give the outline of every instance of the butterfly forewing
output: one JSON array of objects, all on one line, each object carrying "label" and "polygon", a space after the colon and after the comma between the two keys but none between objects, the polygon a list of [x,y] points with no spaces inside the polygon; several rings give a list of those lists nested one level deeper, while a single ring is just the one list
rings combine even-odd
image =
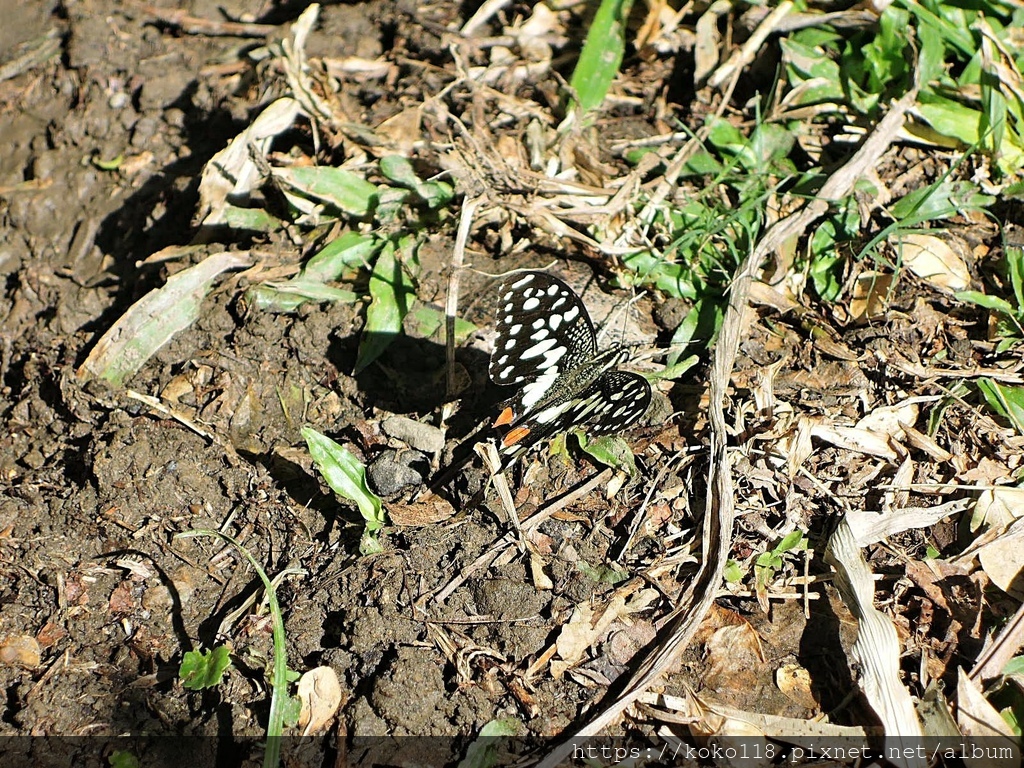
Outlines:
[{"label": "butterfly forewing", "polygon": [[598,353],[593,325],[585,306],[572,289],[561,280],[540,272],[527,272],[508,279],[499,290],[497,328],[498,332],[489,367],[490,378],[499,385],[520,385],[520,391],[508,403],[494,425],[505,427],[501,443],[504,468],[542,438],[586,424],[591,435],[611,434],[628,428],[644,415],[652,398],[648,381],[636,374],[612,369],[622,350]]},{"label": "butterfly forewing", "polygon": [[566,372],[578,369],[596,354],[596,340],[593,326],[586,308],[572,289],[561,280],[541,272],[527,272],[508,278],[499,289],[497,336],[489,367],[490,378],[498,385],[520,385],[522,389],[512,406],[512,418],[518,418],[542,401]]}]

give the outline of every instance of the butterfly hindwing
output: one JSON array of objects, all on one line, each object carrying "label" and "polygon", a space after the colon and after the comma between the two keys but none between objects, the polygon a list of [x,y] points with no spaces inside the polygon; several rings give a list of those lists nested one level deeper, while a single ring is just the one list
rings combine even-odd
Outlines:
[{"label": "butterfly hindwing", "polygon": [[612,370],[603,374],[584,392],[560,405],[550,407],[557,411],[550,419],[544,420],[544,412],[529,414],[505,434],[500,449],[503,459],[503,467],[507,467],[537,442],[549,436],[581,426],[586,426],[588,434],[593,437],[621,432],[634,424],[647,412],[652,396],[650,385],[642,376],[631,372]]}]

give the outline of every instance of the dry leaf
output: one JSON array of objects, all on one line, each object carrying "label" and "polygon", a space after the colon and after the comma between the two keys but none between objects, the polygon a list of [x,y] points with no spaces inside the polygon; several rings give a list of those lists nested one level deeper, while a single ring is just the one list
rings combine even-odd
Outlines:
[{"label": "dry leaf", "polygon": [[850,314],[855,322],[866,322],[884,315],[888,308],[888,298],[895,281],[895,275],[873,271],[867,271],[857,276],[853,289],[850,304]]},{"label": "dry leaf", "polygon": [[776,673],[776,683],[782,693],[792,701],[807,709],[816,709],[818,704],[811,690],[811,680],[809,671],[800,665],[791,663],[781,666]]},{"label": "dry leaf", "polygon": [[888,439],[870,431],[854,427],[834,426],[822,424],[816,424],[811,429],[812,437],[824,440],[836,446],[861,453],[880,457],[890,461],[894,461],[899,457],[891,445]]},{"label": "dry leaf", "polygon": [[628,615],[645,609],[660,596],[656,589],[643,589],[627,600],[633,586],[617,592],[602,610],[589,604],[581,604],[576,606],[568,623],[563,626],[556,643],[559,659],[551,662],[552,675],[557,679],[568,669],[581,661],[587,651],[603,638],[614,622]]},{"label": "dry leaf", "polygon": [[919,414],[919,408],[916,402],[907,401],[900,404],[876,408],[859,420],[855,426],[859,429],[865,429],[880,435],[884,435],[897,440],[902,440],[904,436],[903,423],[915,424]]},{"label": "dry leaf", "polygon": [[442,522],[452,517],[456,511],[452,505],[442,497],[430,493],[413,503],[404,503],[394,502],[386,504],[386,509],[389,520],[396,525],[413,527],[430,525]]},{"label": "dry leaf", "polygon": [[304,673],[298,683],[297,692],[301,702],[301,709],[298,724],[303,730],[303,736],[319,732],[330,722],[345,699],[337,674],[329,667],[318,667]]},{"label": "dry leaf", "polygon": [[[967,743],[964,756],[964,763],[970,768],[1016,768],[1021,765],[1020,747],[1010,727],[985,697],[974,681],[961,669],[958,676],[957,697],[957,722]],[[984,755],[979,759],[970,757],[972,737],[979,740],[974,744]],[[999,758],[993,750],[1006,751],[1008,756]]]},{"label": "dry leaf", "polygon": [[18,666],[28,669],[32,669],[39,666],[41,662],[41,649],[39,643],[34,637],[22,635],[7,637],[0,641],[0,666]]},{"label": "dry leaf", "polygon": [[946,240],[962,246],[961,251],[966,251],[967,247],[962,240],[946,234],[945,239],[931,234],[916,233],[892,238],[892,245],[898,249],[904,266],[916,275],[939,289],[950,291],[959,291],[968,288],[970,284],[970,272],[964,260]]}]

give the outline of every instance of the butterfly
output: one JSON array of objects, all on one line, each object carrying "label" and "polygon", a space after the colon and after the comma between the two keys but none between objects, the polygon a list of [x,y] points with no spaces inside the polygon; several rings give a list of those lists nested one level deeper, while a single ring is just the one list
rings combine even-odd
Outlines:
[{"label": "butterfly", "polygon": [[504,469],[544,437],[585,425],[591,437],[621,432],[637,422],[647,411],[652,395],[648,381],[638,374],[615,369],[629,356],[621,346],[599,352],[593,323],[582,300],[565,282],[543,272],[531,271],[510,276],[498,289],[497,336],[489,364],[489,376],[495,384],[521,388],[508,400],[493,426],[501,429],[499,451]]}]

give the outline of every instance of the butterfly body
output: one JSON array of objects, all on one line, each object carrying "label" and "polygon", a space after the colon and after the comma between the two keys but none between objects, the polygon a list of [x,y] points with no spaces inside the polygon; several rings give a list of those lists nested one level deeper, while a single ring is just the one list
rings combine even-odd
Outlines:
[{"label": "butterfly body", "polygon": [[628,355],[622,346],[598,352],[594,327],[585,306],[572,289],[561,280],[542,272],[524,272],[507,279],[498,290],[497,339],[490,360],[489,375],[496,384],[521,387],[517,394],[509,399],[494,425],[505,429],[499,449],[506,467],[541,438],[585,424],[592,435],[608,434],[626,429],[642,417],[651,401],[651,389],[644,377],[615,369]]}]

